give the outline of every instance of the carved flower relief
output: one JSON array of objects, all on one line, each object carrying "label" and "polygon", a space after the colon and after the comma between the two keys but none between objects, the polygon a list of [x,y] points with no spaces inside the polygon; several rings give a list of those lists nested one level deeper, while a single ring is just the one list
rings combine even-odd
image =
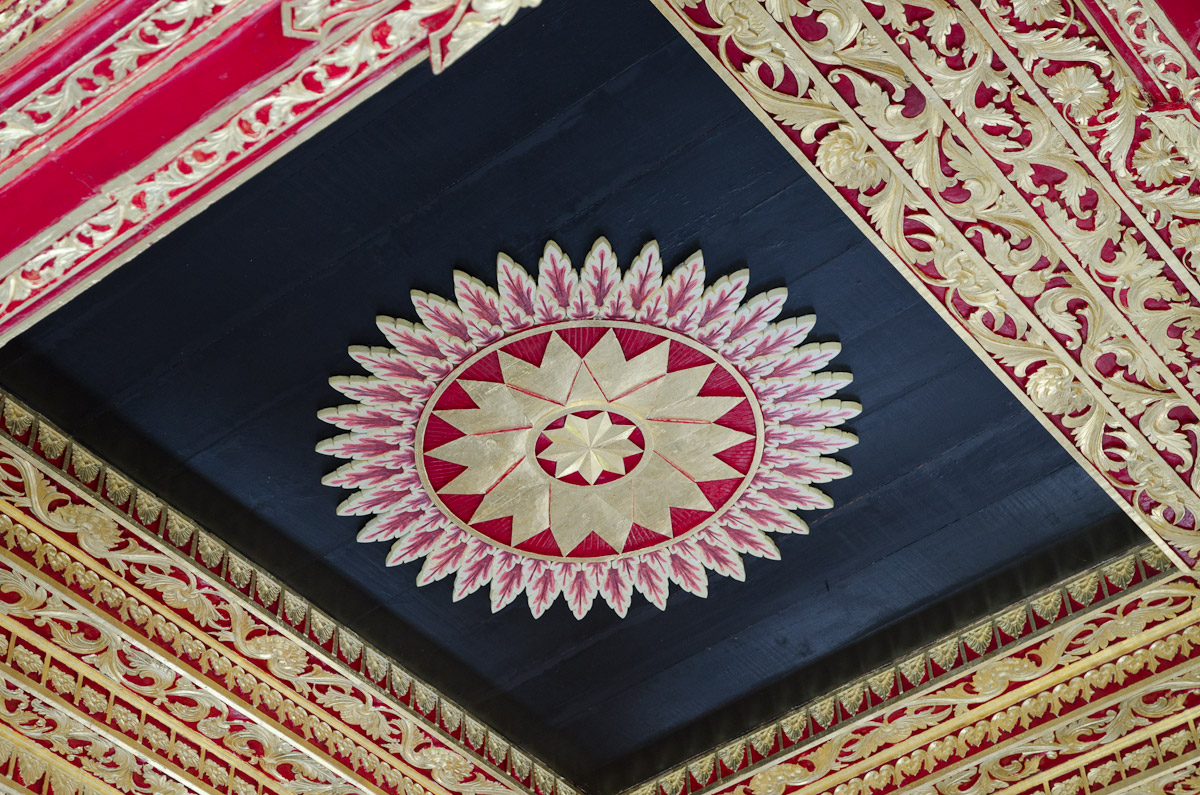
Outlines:
[{"label": "carved flower relief", "polygon": [[1171,244],[1173,248],[1182,249],[1184,260],[1194,266],[1200,263],[1200,224],[1184,224],[1177,221],[1171,225]]},{"label": "carved flower relief", "polygon": [[1132,163],[1139,179],[1145,184],[1155,187],[1170,183],[1189,174],[1189,164],[1180,157],[1169,139],[1160,132],[1155,131],[1152,135],[1141,143],[1132,155]]},{"label": "carved flower relief", "polygon": [[120,530],[115,522],[97,509],[90,506],[79,504],[68,504],[53,510],[50,515],[58,529],[79,534],[81,542],[89,553],[102,555],[115,547],[121,539]]},{"label": "carved flower relief", "polygon": [[1030,397],[1041,410],[1054,414],[1067,415],[1089,408],[1092,402],[1076,382],[1066,367],[1058,363],[1048,362],[1029,377],[1026,389]]},{"label": "carved flower relief", "polygon": [[1065,17],[1065,11],[1060,0],[1013,0],[1012,5],[1013,11],[1017,17],[1027,24],[1034,26],[1039,26],[1050,20]]},{"label": "carved flower relief", "polygon": [[1097,76],[1090,68],[1081,66],[1072,66],[1045,77],[1044,84],[1051,98],[1057,103],[1062,104],[1076,123],[1081,124],[1094,117],[1103,109],[1108,100],[1108,92]]},{"label": "carved flower relief", "polygon": [[836,185],[861,191],[867,191],[877,186],[885,176],[875,157],[868,152],[867,145],[856,131],[847,127],[839,127],[824,137],[816,156],[816,162],[819,169]]}]

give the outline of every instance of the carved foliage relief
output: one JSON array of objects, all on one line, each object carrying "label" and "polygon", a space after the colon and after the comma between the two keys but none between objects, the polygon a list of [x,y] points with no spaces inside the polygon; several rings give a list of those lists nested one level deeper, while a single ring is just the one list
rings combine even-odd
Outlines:
[{"label": "carved foliage relief", "polygon": [[[831,2],[795,0],[679,0],[659,4],[799,160],[839,201],[940,312],[1084,461],[1099,481],[1184,566],[1196,565],[1200,549],[1196,422],[1200,414],[1200,284],[1191,265],[1197,238],[1187,143],[1195,120],[1154,116],[1141,86],[1089,26],[1087,15],[1071,3],[971,2]],[[1191,73],[1180,55],[1179,73],[1169,75],[1178,96],[1191,91]]]},{"label": "carved foliage relief", "polygon": [[[146,769],[180,784],[177,792],[206,791],[323,795],[327,793],[386,792],[407,795],[506,795],[518,790],[543,795],[571,793],[554,776],[431,690],[324,620],[262,577],[253,578],[257,602],[240,599],[207,570],[168,554],[113,513],[104,512],[62,480],[54,480],[8,445],[0,453],[0,680],[51,708],[150,766]],[[135,497],[114,472],[108,476],[86,455],[71,454],[77,474],[100,476],[110,497],[123,494],[133,512],[174,540],[200,542],[198,531],[148,496]],[[302,623],[314,641],[309,645],[289,626],[260,610],[263,603]],[[47,427],[39,448],[67,455],[66,445]],[[241,579],[229,557],[217,556],[233,585]],[[22,416],[6,410],[8,430],[22,431]],[[214,560],[212,549],[192,547],[199,560]],[[139,791],[136,776],[118,788],[122,793]],[[13,710],[19,695],[6,702]]]},{"label": "carved foliage relief", "polygon": [[[94,195],[88,204],[68,213],[0,261],[0,340],[8,339],[22,327],[51,312],[92,278],[123,262],[129,249],[162,223],[188,210],[195,201],[228,183],[255,162],[276,158],[279,144],[316,119],[352,106],[354,94],[373,82],[390,79],[426,55],[438,72],[525,6],[536,5],[538,0],[318,0],[284,4],[281,34],[315,40],[284,69],[267,76],[220,107],[198,109],[195,129],[153,152],[143,162]],[[130,93],[153,92],[153,78],[185,68],[176,63],[188,53],[221,42],[221,33],[263,5],[255,0],[158,0],[100,46],[0,113],[0,188],[68,140],[84,140],[103,109],[121,104]]]},{"label": "carved foliage relief", "polygon": [[[331,793],[384,792],[408,795],[575,795],[569,785],[245,562],[198,527],[6,396],[0,414],[0,779],[11,791],[47,793]],[[743,737],[663,774],[637,795],[735,791],[742,795],[880,793],[900,787],[934,795],[1040,790],[1048,795],[1095,795],[1131,791],[1193,795],[1200,742],[1200,586],[1149,545],[1065,581]]]}]

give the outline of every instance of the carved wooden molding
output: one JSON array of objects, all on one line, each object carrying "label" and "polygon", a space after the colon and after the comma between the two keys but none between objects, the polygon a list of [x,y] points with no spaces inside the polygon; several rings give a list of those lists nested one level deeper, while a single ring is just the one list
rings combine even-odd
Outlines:
[{"label": "carved wooden molding", "polygon": [[[0,681],[29,697],[0,695],[0,704],[44,703],[171,779],[199,792],[312,793],[372,792],[399,795],[574,795],[574,790],[543,765],[344,628],[154,496],[5,395],[0,418]],[[17,726],[0,709],[0,725]]]},{"label": "carved wooden molding", "polygon": [[[271,0],[133,0],[138,13],[115,19],[101,13],[53,47],[41,49],[0,77],[0,213],[8,220],[0,228],[0,344],[59,306],[356,104],[372,92],[427,57],[439,72],[532,0]],[[195,84],[219,72],[212,95],[194,90]],[[23,82],[22,75],[31,69],[51,76]],[[82,57],[69,50],[86,43]]]},{"label": "carved wooden molding", "polygon": [[[10,397],[0,392],[0,782],[26,792],[73,792],[43,785],[45,775],[79,784],[74,793],[249,792],[262,793],[394,792],[409,795],[576,795],[568,783],[221,543],[218,539]],[[737,790],[742,795],[837,791],[869,795],[894,780],[933,795],[953,795],[942,780],[996,782],[1023,789],[1045,780],[1047,795],[1105,795],[1137,786],[1167,795],[1194,795],[1186,771],[1197,762],[1196,716],[1200,716],[1200,585],[1149,544],[998,612],[670,771],[634,791],[639,795],[662,795]],[[97,745],[65,747],[53,739],[61,733],[94,738]],[[1052,754],[1024,750],[1064,739],[1077,743]],[[1005,749],[1030,758],[1015,781]],[[1071,789],[1075,776],[1092,782],[1087,789]]]},{"label": "carved wooden molding", "polygon": [[1154,79],[1173,104],[1157,103],[1092,21],[1099,3],[947,0],[826,3],[818,0],[656,0],[660,8],[802,165],[948,322],[1166,552],[1185,570],[1200,560],[1197,424],[1200,410],[1200,199],[1194,191],[1199,134],[1192,104],[1198,77],[1191,57],[1150,36],[1149,17],[1120,2],[1116,22],[1149,42],[1146,51],[1172,65],[1154,67]]},{"label": "carved wooden molding", "polygon": [[[1200,663],[1192,646],[1200,636],[1200,586],[1192,576],[1180,574],[1155,546],[1151,545],[1075,576],[846,685],[770,723],[664,773],[626,795],[680,795],[701,792],[735,792],[739,795],[781,795],[785,792],[852,792],[863,795],[901,786],[930,795],[991,791],[999,786],[1025,788],[1036,777],[1070,780],[1078,754],[1105,761],[1129,742],[1128,732],[1149,725],[1137,720],[1104,733],[1094,713],[1108,714],[1112,695],[1132,710],[1140,692],[1189,691],[1171,727],[1187,724],[1191,733],[1170,741],[1179,752],[1146,761],[1136,774],[1158,775],[1200,760],[1199,739],[1189,721],[1199,702]],[[1069,744],[1067,727],[1087,726],[1089,739],[1078,748]],[[1042,758],[1011,768],[1012,757],[1035,745]],[[1105,785],[1132,784],[1133,772],[1126,776],[1110,776]],[[1168,647],[1178,671],[1154,655]],[[1140,678],[1148,670],[1154,671],[1153,685]],[[1062,786],[1056,792],[1087,792]],[[1169,619],[1176,630],[1157,623]]]}]

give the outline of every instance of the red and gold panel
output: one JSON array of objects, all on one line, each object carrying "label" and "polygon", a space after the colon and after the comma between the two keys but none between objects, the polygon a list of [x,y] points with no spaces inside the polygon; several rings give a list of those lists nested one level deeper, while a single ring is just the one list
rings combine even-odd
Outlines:
[{"label": "red and gold panel", "polygon": [[[537,795],[574,792],[545,768],[439,694],[341,628],[181,516],[9,401],[3,413],[9,436],[0,439],[0,677],[195,791],[237,794],[363,792],[405,795],[500,795],[521,790]],[[20,440],[34,444],[44,456],[31,456]],[[54,466],[56,460],[69,468],[70,475]]]},{"label": "red and gold panel", "polygon": [[[0,227],[0,343],[55,309],[406,70],[427,59],[439,72],[533,0],[358,0],[349,3],[336,0],[105,0],[86,4],[21,0],[0,13],[0,213],[6,220]],[[48,25],[46,36],[30,35]],[[62,25],[47,22],[62,15]]]},{"label": "red and gold panel", "polygon": [[477,353],[451,373],[431,398],[417,431],[418,471],[440,507],[463,527],[503,546],[550,559],[600,559],[658,548],[711,522],[732,505],[749,484],[762,453],[763,421],[752,388],[732,365],[679,334],[616,321],[543,327],[502,340]]},{"label": "red and gold panel", "polygon": [[[1190,569],[1200,558],[1196,425],[1200,414],[1200,290],[1196,201],[1200,132],[1193,104],[1200,82],[1195,51],[1176,48],[1141,3],[937,0],[933,2],[656,0],[657,5],[798,161],[940,314],[1179,566]],[[1126,37],[1115,44],[1098,20]]]},{"label": "red and gold panel", "polygon": [[[65,793],[384,793],[572,795],[567,783],[221,545],[216,539],[7,397],[0,413],[0,780],[14,792]],[[669,771],[636,790],[636,795],[884,793],[899,789],[933,795],[1004,791],[1050,795],[1107,795],[1130,791],[1192,795],[1200,756],[1200,585],[1150,545],[1061,582]]]}]

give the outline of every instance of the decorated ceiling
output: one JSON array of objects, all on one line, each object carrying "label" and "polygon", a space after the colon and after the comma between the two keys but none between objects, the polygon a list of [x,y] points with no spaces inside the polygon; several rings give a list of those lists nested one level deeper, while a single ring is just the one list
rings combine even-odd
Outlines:
[{"label": "decorated ceiling", "polygon": [[0,8],[0,785],[13,794],[791,795],[1200,793],[1197,583],[1196,382],[1200,19],[1187,3],[979,2],[360,0],[79,0],[62,3],[15,0]]}]

